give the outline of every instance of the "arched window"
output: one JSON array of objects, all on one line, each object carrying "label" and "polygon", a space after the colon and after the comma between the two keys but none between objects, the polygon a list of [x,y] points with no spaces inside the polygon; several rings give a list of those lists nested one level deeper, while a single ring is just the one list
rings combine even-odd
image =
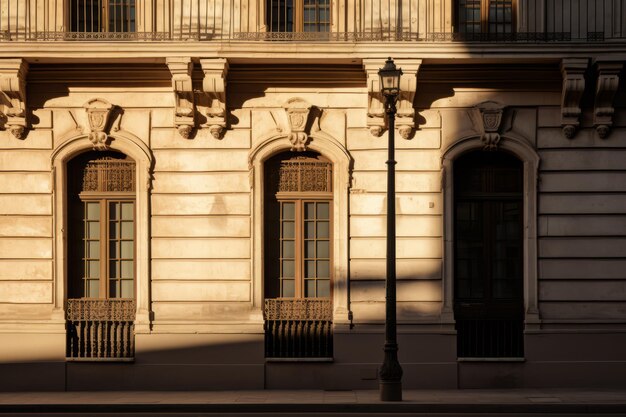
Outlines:
[{"label": "arched window", "polygon": [[71,160],[68,164],[68,194],[67,198],[68,216],[68,358],[90,359],[113,358],[129,358],[133,356],[133,344],[132,325],[135,313],[136,274],[135,255],[136,230],[135,226],[136,174],[135,162],[125,155],[117,152],[87,152]]},{"label": "arched window", "polygon": [[524,317],[523,280],[524,272],[523,249],[523,163],[513,156],[504,152],[473,151],[458,158],[454,164],[454,310],[457,329],[458,357],[523,357],[523,327]]},{"label": "arched window", "polygon": [[332,164],[320,155],[313,152],[299,153],[287,152],[272,158],[265,163],[265,274],[265,311],[267,332],[266,357],[325,357],[332,356],[331,322],[332,318],[331,294],[332,290]]}]

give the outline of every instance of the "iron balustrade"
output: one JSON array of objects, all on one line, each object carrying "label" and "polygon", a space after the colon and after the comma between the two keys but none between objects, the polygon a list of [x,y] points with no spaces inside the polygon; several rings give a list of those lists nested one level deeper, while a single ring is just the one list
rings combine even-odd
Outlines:
[{"label": "iron balustrade", "polygon": [[66,354],[67,360],[80,360],[101,361],[114,360],[122,361],[134,359],[134,321],[136,304],[134,300],[105,299],[69,299],[67,305],[67,339]]},{"label": "iron balustrade", "polygon": [[266,299],[264,312],[265,320],[265,357],[270,359],[275,358],[332,358],[333,346],[332,317],[332,305],[329,299],[308,299]]},{"label": "iron balustrade", "polygon": [[505,319],[456,319],[457,339],[457,354],[459,358],[520,358],[524,357],[523,320]]},{"label": "iron balustrade", "polygon": [[300,24],[287,25],[274,22],[275,1],[279,7],[288,3],[295,7],[302,3],[295,0],[0,0],[0,42],[17,41],[226,41],[365,42],[405,41],[412,42],[593,42],[626,39],[626,5],[623,0],[517,0],[519,5],[515,20],[515,30],[510,33],[465,32],[455,19],[458,14],[451,0],[337,0],[328,4],[329,18],[327,14],[327,2],[317,6],[315,25],[307,23],[307,14],[295,9],[295,15],[300,15]]}]

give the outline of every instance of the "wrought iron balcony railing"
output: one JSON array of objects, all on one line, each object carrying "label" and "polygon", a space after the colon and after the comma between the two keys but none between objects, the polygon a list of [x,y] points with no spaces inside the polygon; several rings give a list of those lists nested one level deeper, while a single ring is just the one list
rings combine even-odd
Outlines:
[{"label": "wrought iron balcony railing", "polygon": [[516,4],[507,0],[491,4],[509,4],[508,11],[503,11],[504,24],[495,18],[491,21],[488,13],[472,12],[474,17],[467,17],[468,7],[487,7],[457,0],[313,0],[305,2],[288,0],[0,0],[0,41],[261,41],[299,41],[370,42],[398,41],[417,42],[549,42],[626,40],[626,5],[623,0],[518,0]]},{"label": "wrought iron balcony railing", "polygon": [[265,355],[267,359],[286,358],[290,359],[299,358],[332,358],[333,347],[332,326],[332,305],[330,299],[266,299],[264,312],[265,320]]},{"label": "wrought iron balcony railing", "polygon": [[134,359],[134,335],[135,301],[114,299],[107,300],[89,299],[70,299],[67,303],[67,360],[78,360],[101,361],[113,360],[118,361],[129,361]]}]

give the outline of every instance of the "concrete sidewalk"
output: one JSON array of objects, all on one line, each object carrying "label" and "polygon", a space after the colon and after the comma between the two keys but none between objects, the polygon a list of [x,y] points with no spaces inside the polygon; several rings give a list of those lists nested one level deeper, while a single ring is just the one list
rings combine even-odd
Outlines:
[{"label": "concrete sidewalk", "polygon": [[535,415],[626,415],[626,390],[507,389],[503,390],[404,390],[404,401],[395,403],[384,403],[379,400],[377,391],[328,391],[314,390],[292,391],[276,390],[254,391],[164,392],[30,392],[0,393],[0,415],[72,415],[170,415],[257,415],[261,414],[284,415],[386,415],[390,414],[409,415],[496,415],[500,416]]}]

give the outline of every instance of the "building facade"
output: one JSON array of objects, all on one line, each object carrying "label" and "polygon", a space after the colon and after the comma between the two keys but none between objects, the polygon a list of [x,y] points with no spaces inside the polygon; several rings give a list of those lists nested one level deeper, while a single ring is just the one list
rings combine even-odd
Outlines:
[{"label": "building facade", "polygon": [[375,388],[383,355],[385,308],[386,164],[388,127],[377,73],[390,55],[403,70],[396,122],[397,298],[399,353],[406,388],[547,387],[626,386],[626,88],[623,78],[626,55],[626,3],[622,0],[59,0],[0,0],[0,390],[160,389]]}]

